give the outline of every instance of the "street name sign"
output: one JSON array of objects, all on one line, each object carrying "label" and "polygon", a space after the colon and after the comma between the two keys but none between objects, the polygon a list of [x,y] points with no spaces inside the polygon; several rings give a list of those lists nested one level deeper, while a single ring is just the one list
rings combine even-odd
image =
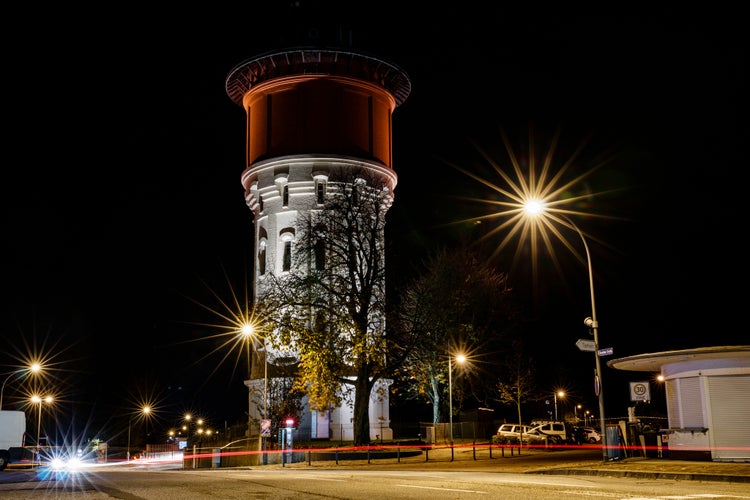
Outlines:
[{"label": "street name sign", "polygon": [[594,341],[589,339],[580,339],[576,341],[576,345],[580,351],[589,352],[593,352],[597,349]]},{"label": "street name sign", "polygon": [[612,355],[613,353],[613,348],[611,347],[607,348],[604,348],[597,351],[598,356],[605,356]]}]

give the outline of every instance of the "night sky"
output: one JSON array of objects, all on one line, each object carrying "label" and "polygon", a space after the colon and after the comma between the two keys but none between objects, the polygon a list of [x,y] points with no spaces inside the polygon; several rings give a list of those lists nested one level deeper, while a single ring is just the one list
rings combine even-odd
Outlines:
[{"label": "night sky", "polygon": [[[748,344],[747,332],[740,326],[745,305],[744,215],[740,208],[741,169],[747,165],[747,67],[739,13],[665,8],[646,12],[562,12],[519,7],[471,7],[472,2],[408,13],[383,1],[335,10],[322,1],[279,6],[188,12],[135,12],[87,23],[70,10],[20,18],[27,41],[14,39],[5,58],[5,163],[3,169],[2,291],[0,372],[8,373],[34,352],[51,358],[55,368],[44,383],[59,395],[61,413],[106,421],[134,408],[143,398],[159,395],[174,415],[186,408],[205,413],[221,425],[242,419],[247,407],[244,358],[220,351],[211,326],[225,321],[196,303],[224,312],[214,293],[229,302],[234,289],[242,302],[252,260],[252,217],[242,195],[245,113],[225,95],[225,77],[234,66],[261,53],[343,33],[353,49],[381,57],[401,67],[411,78],[412,94],[393,114],[394,169],[400,177],[390,215],[388,264],[398,278],[405,276],[432,249],[465,238],[480,238],[489,225],[450,224],[496,210],[460,197],[491,199],[498,193],[449,166],[456,163],[498,186],[504,182],[479,153],[477,145],[504,167],[510,166],[502,137],[504,132],[521,160],[526,162],[532,135],[539,166],[558,132],[552,170],[585,144],[564,177],[570,180],[602,163],[597,170],[570,187],[572,192],[600,193],[578,208],[608,217],[575,219],[590,236],[601,345],[614,348],[614,357],[701,346]],[[507,270],[534,326],[533,355],[547,370],[540,382],[551,389],[562,383],[582,400],[593,402],[593,358],[575,348],[576,339],[588,337],[582,319],[591,314],[586,268],[557,243],[562,275],[545,255],[539,255],[540,279],[532,284],[528,260],[511,267],[515,244],[498,255],[497,264]],[[604,372],[609,415],[626,415],[629,381],[649,375]],[[30,386],[15,381],[5,390],[5,410]],[[503,232],[483,241],[490,246],[500,243]]]}]

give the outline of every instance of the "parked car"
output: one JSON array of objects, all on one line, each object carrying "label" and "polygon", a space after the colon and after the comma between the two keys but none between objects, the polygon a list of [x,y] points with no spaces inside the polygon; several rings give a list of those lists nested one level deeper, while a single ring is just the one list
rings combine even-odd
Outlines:
[{"label": "parked car", "polygon": [[492,440],[496,442],[505,442],[529,444],[546,444],[549,437],[541,433],[537,430],[534,430],[531,426],[522,424],[506,424],[501,425],[498,429],[496,436]]},{"label": "parked car", "polygon": [[549,436],[549,442],[552,444],[566,443],[573,442],[573,437],[572,426],[564,422],[552,421],[544,422],[540,421],[538,422],[532,422],[532,425],[536,425],[531,429],[535,429],[543,435]]},{"label": "parked car", "polygon": [[532,445],[546,445],[550,443],[550,437],[540,432],[536,429],[532,428],[522,435],[523,444]]},{"label": "parked car", "polygon": [[595,429],[590,427],[582,427],[586,437],[586,440],[590,443],[596,443],[601,442],[601,436],[599,432]]},{"label": "parked car", "polygon": [[506,437],[515,437],[522,433],[526,433],[532,428],[529,425],[505,423],[500,426],[497,431],[497,436]]},{"label": "parked car", "polygon": [[572,443],[579,445],[589,442],[587,433],[583,427],[577,426],[572,426]]}]

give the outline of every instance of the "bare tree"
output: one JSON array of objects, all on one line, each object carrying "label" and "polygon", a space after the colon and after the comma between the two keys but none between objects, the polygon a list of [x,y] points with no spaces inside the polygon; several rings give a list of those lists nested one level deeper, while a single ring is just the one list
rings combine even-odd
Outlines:
[{"label": "bare tree", "polygon": [[[489,379],[480,373],[482,354],[494,354],[495,347],[487,348],[500,340],[513,321],[513,309],[510,302],[507,275],[496,270],[476,252],[464,247],[452,250],[440,249],[426,261],[424,272],[401,293],[402,299],[398,309],[399,327],[412,334],[406,337],[419,340],[413,345],[407,346],[398,373],[407,380],[404,385],[407,397],[424,400],[433,406],[433,422],[439,422],[441,415],[446,409],[441,403],[447,390],[448,368],[448,357],[461,351],[468,356],[476,370],[462,370],[463,379],[478,399],[483,399],[481,385]],[[466,391],[461,385],[456,392],[459,402]]]},{"label": "bare tree", "polygon": [[522,424],[522,404],[534,399],[533,394],[537,391],[534,377],[533,360],[526,355],[522,339],[517,339],[512,342],[510,351],[502,364],[501,375],[497,385],[497,401],[507,405],[512,405],[516,407],[519,425]]}]

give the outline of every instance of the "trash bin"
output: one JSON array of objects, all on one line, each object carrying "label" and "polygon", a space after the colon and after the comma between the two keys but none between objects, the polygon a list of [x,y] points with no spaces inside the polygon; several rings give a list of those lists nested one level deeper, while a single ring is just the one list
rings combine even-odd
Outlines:
[{"label": "trash bin", "polygon": [[622,449],[620,446],[619,429],[617,425],[607,425],[605,429],[606,435],[606,447],[607,445],[606,453],[607,459],[612,460],[623,458]]},{"label": "trash bin", "polygon": [[435,428],[433,427],[426,427],[425,430],[425,442],[428,444],[434,444],[435,442]]}]

